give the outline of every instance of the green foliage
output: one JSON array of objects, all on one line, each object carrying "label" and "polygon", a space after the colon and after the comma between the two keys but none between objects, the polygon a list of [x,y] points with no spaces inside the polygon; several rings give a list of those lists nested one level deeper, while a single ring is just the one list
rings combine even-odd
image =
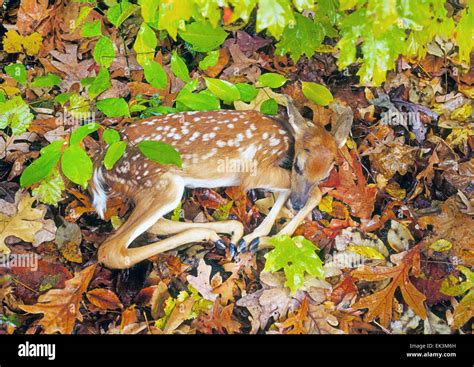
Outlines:
[{"label": "green foliage", "polygon": [[280,74],[274,73],[266,73],[261,75],[258,79],[258,86],[268,87],[273,88],[278,88],[282,86],[286,82],[286,78]]},{"label": "green foliage", "polygon": [[89,123],[89,124],[81,126],[73,131],[70,136],[69,143],[72,145],[81,143],[84,138],[92,133],[96,131],[100,128],[100,125],[96,123]]},{"label": "green foliage", "polygon": [[40,151],[41,156],[28,166],[23,172],[20,178],[20,184],[22,188],[28,187],[47,177],[59,161],[61,153],[62,148],[65,143],[64,140],[57,140],[45,147]]},{"label": "green foliage", "polygon": [[333,101],[333,97],[331,93],[328,88],[323,85],[317,83],[309,82],[302,82],[302,91],[306,98],[315,103],[322,106],[325,106],[329,104]]},{"label": "green foliage", "polygon": [[171,61],[171,69],[175,76],[186,82],[188,82],[191,80],[189,76],[189,71],[187,66],[184,60],[178,55],[176,51],[173,51]]},{"label": "green foliage", "polygon": [[108,71],[106,67],[101,67],[98,74],[90,85],[88,89],[88,94],[91,99],[95,98],[113,85],[111,83],[110,80],[110,76]]},{"label": "green foliage", "polygon": [[168,79],[166,72],[160,64],[153,60],[152,60],[145,63],[144,67],[144,71],[145,79],[154,87],[158,89],[162,89],[166,87]]},{"label": "green foliage", "polygon": [[200,22],[194,22],[187,25],[185,30],[180,31],[179,34],[180,37],[192,45],[194,50],[200,52],[206,52],[211,51],[215,49],[221,45],[227,37],[227,34],[222,27],[214,27],[208,22],[198,21]]},{"label": "green foliage", "polygon": [[122,141],[115,141],[108,148],[103,162],[106,169],[110,170],[115,164],[123,155],[126,149],[126,142]]},{"label": "green foliage", "polygon": [[92,177],[93,165],[91,160],[85,151],[77,144],[71,145],[65,149],[61,158],[61,168],[64,175],[70,180],[74,183],[78,184],[85,188],[86,188],[89,180]]},{"label": "green foliage", "polygon": [[233,84],[227,81],[219,79],[209,78],[205,78],[205,81],[208,88],[214,95],[222,100],[227,103],[233,102],[234,101],[240,99],[240,93],[238,88]]},{"label": "green foliage", "polygon": [[60,201],[62,197],[62,193],[65,188],[64,182],[57,168],[55,168],[40,184],[39,186],[32,190],[32,194],[40,201],[44,203],[52,205],[56,205]]},{"label": "green foliage", "polygon": [[236,86],[239,91],[240,95],[240,100],[246,102],[250,102],[257,96],[258,92],[257,88],[250,84],[242,83],[237,83]]},{"label": "green foliage", "polygon": [[95,61],[101,66],[107,68],[111,65],[113,61],[115,56],[115,52],[114,48],[113,43],[108,37],[102,36],[96,44],[94,48],[93,55]]},{"label": "green foliage", "polygon": [[276,45],[276,53],[282,55],[283,55],[288,53],[294,62],[297,62],[299,58],[303,55],[307,56],[309,58],[316,52],[317,48],[321,45],[325,35],[322,24],[314,21],[300,14],[296,13],[295,16],[295,25],[286,27],[279,42]]},{"label": "green foliage", "polygon": [[120,134],[114,129],[108,128],[104,130],[103,136],[103,140],[109,145],[110,145],[121,140]]},{"label": "green foliage", "polygon": [[257,15],[257,23],[256,28],[258,32],[268,28],[271,35],[278,39],[280,38],[285,27],[289,24],[294,24],[294,17],[290,2],[287,0],[259,0]]},{"label": "green foliage", "polygon": [[216,65],[219,59],[219,54],[220,54],[218,50],[214,50],[216,51],[210,51],[204,59],[199,62],[199,67],[201,70],[205,70],[211,67]]},{"label": "green foliage", "polygon": [[139,30],[133,47],[137,55],[137,62],[143,67],[151,61],[153,61],[155,49],[157,46],[157,40],[156,35],[152,28],[143,22]]},{"label": "green foliage", "polygon": [[31,89],[32,88],[50,88],[58,85],[61,83],[61,79],[56,74],[48,73],[47,75],[43,76],[36,77],[30,84]]},{"label": "green foliage", "polygon": [[20,96],[16,96],[8,100],[0,103],[0,129],[5,129],[6,127],[10,127],[12,131],[12,135],[19,135],[26,131],[28,127],[33,119],[33,114],[31,114],[29,106],[26,103]]},{"label": "green foliage", "polygon": [[193,80],[186,84],[186,86],[181,90],[176,99],[176,105],[179,111],[194,110],[202,111],[215,110],[220,108],[219,99],[215,95],[208,91],[202,91],[198,93],[193,93],[193,91],[197,86],[197,80]]},{"label": "green foliage", "polygon": [[294,237],[292,238],[286,235],[274,236],[270,241],[275,248],[265,255],[266,261],[265,266],[263,271],[272,272],[276,272],[283,269],[286,279],[285,285],[289,287],[292,293],[294,293],[303,286],[305,273],[317,278],[324,279],[323,263],[314,251],[319,249],[310,241],[301,236]]},{"label": "green foliage", "polygon": [[172,164],[181,167],[182,161],[179,152],[174,148],[172,146],[159,141],[143,141],[138,144],[139,149],[143,155],[152,160],[161,164]]},{"label": "green foliage", "polygon": [[270,115],[274,115],[278,113],[278,103],[272,98],[270,98],[262,103],[260,108],[260,112],[261,112],[264,114]]},{"label": "green foliage", "polygon": [[104,113],[107,117],[111,117],[130,116],[130,113],[129,109],[128,104],[123,98],[108,98],[98,101],[96,104],[97,108]]},{"label": "green foliage", "polygon": [[126,0],[117,2],[119,3],[109,8],[107,12],[107,19],[117,28],[121,26],[123,22],[135,12],[139,9],[139,5],[132,4]]},{"label": "green foliage", "polygon": [[17,63],[13,64],[12,64],[5,66],[4,71],[5,69],[6,74],[13,78],[14,79],[19,83],[21,84],[25,84],[26,80],[26,70],[23,64]]},{"label": "green foliage", "polygon": [[93,22],[88,22],[84,23],[81,30],[81,34],[82,36],[87,38],[101,36],[101,24],[100,20],[97,20]]}]

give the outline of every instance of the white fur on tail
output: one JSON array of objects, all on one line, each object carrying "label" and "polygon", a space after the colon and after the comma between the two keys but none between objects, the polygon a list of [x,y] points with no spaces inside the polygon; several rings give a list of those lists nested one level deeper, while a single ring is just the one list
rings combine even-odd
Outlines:
[{"label": "white fur on tail", "polygon": [[93,202],[92,204],[101,218],[104,219],[107,201],[107,195],[104,186],[104,179],[101,168],[97,168],[94,170],[93,181],[94,185],[93,192]]}]

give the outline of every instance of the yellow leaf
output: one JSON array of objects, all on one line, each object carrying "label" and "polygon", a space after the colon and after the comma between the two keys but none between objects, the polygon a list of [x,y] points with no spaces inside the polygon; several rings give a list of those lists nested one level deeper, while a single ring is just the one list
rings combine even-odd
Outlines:
[{"label": "yellow leaf", "polygon": [[392,182],[387,185],[385,189],[388,194],[393,197],[401,200],[405,198],[406,196],[406,190],[401,188],[400,187],[398,183],[394,182]]},{"label": "yellow leaf", "polygon": [[362,255],[367,258],[372,259],[380,259],[382,260],[386,258],[379,252],[379,251],[372,247],[366,246],[349,246],[348,245],[347,250]]},{"label": "yellow leaf", "polygon": [[318,209],[323,212],[330,213],[333,211],[333,197],[328,195],[327,195],[323,197],[318,206]]},{"label": "yellow leaf", "polygon": [[20,36],[17,32],[13,30],[9,30],[5,35],[3,39],[3,49],[8,53],[17,53],[22,52],[22,36]]},{"label": "yellow leaf", "polygon": [[446,139],[446,142],[451,146],[458,146],[464,144],[464,143],[469,137],[470,136],[474,135],[474,129],[469,127],[465,127],[467,128],[454,128],[450,134]]},{"label": "yellow leaf", "polygon": [[30,56],[32,56],[38,54],[42,44],[43,38],[38,32],[35,32],[30,35],[25,37],[23,37],[23,46],[26,54]]},{"label": "yellow leaf", "polygon": [[473,112],[473,108],[471,104],[466,104],[461,107],[458,108],[451,113],[451,118],[460,121],[464,121],[471,116],[472,112]]},{"label": "yellow leaf", "polygon": [[452,243],[444,239],[438,239],[429,246],[432,249],[438,252],[443,252],[448,250],[452,248]]},{"label": "yellow leaf", "polygon": [[387,240],[389,244],[395,251],[400,252],[408,250],[410,246],[410,241],[413,241],[414,239],[407,227],[395,220],[391,220],[391,227],[387,234]]}]

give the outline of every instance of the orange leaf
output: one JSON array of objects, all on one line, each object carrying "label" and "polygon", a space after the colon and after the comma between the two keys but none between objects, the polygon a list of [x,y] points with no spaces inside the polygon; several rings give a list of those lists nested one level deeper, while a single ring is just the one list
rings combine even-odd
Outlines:
[{"label": "orange leaf", "polygon": [[337,163],[339,170],[340,185],[335,190],[328,193],[335,198],[340,200],[350,206],[351,214],[357,217],[366,219],[371,217],[371,215],[374,209],[374,205],[377,189],[373,184],[368,185],[362,171],[362,167],[356,156],[356,152],[352,151],[349,156],[346,147],[342,150],[344,154],[340,156]]},{"label": "orange leaf", "polygon": [[304,323],[308,318],[308,301],[306,296],[300,306],[298,310],[291,314],[285,321],[281,323],[277,323],[276,326],[281,330],[288,330],[284,333],[289,334],[306,334],[307,332],[306,327],[305,329]]},{"label": "orange leaf", "polygon": [[220,302],[215,301],[211,312],[207,314],[201,314],[199,318],[195,321],[200,332],[207,334],[211,334],[213,330],[220,334],[230,334],[239,332],[241,327],[240,323],[232,319],[232,314],[234,305],[230,304],[224,307],[220,306]]},{"label": "orange leaf", "polygon": [[86,295],[88,299],[92,304],[100,309],[107,310],[113,310],[124,307],[123,306],[116,294],[109,290],[100,288],[97,288],[90,291]]},{"label": "orange leaf", "polygon": [[365,321],[369,322],[379,317],[381,325],[387,328],[392,318],[393,302],[395,291],[399,288],[403,298],[409,307],[419,316],[423,319],[427,318],[424,303],[426,298],[411,282],[409,278],[410,269],[413,269],[414,275],[419,274],[420,258],[420,248],[417,246],[410,250],[393,256],[392,257],[397,265],[393,267],[373,267],[363,266],[353,271],[352,276],[357,279],[364,279],[370,281],[378,281],[388,279],[392,279],[391,283],[385,288],[369,296],[359,299],[352,307],[359,310],[365,308],[369,310],[365,316]]},{"label": "orange leaf", "polygon": [[54,289],[49,291],[45,294],[40,296],[36,305],[18,305],[21,309],[29,313],[44,313],[43,319],[39,320],[39,324],[43,327],[44,333],[49,334],[58,332],[64,334],[72,334],[76,319],[82,321],[82,316],[79,311],[79,304],[82,299],[82,295],[86,290],[93,276],[96,265],[94,264],[77,273],[73,278],[65,282],[65,289]]}]

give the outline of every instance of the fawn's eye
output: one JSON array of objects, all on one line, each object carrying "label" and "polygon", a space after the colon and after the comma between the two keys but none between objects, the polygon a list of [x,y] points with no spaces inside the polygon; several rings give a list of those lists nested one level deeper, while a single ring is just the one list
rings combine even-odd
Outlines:
[{"label": "fawn's eye", "polygon": [[302,169],[300,164],[298,160],[295,160],[294,167],[295,172],[299,175],[302,175]]}]

